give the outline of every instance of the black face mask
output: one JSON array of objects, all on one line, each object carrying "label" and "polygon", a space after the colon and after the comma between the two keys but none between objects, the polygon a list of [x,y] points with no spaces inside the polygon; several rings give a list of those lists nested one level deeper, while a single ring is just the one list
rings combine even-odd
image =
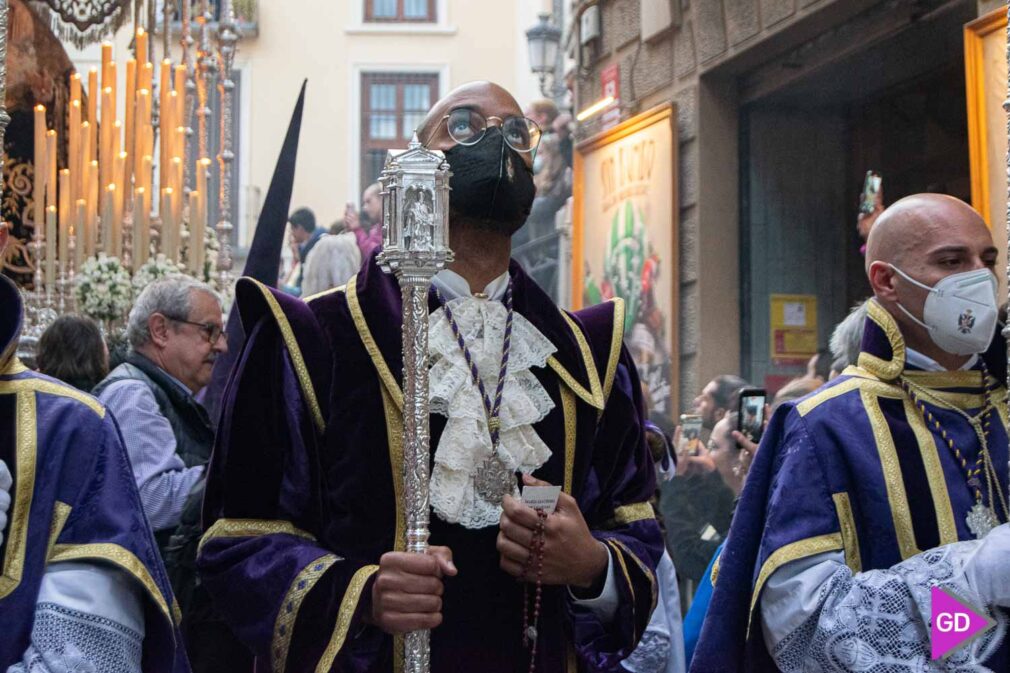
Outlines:
[{"label": "black face mask", "polygon": [[450,182],[451,192],[450,199],[451,209],[461,216],[510,236],[523,225],[529,214],[536,192],[532,173],[519,153],[506,144],[500,128],[492,126],[478,143],[471,146],[457,145],[444,153],[452,171]]}]

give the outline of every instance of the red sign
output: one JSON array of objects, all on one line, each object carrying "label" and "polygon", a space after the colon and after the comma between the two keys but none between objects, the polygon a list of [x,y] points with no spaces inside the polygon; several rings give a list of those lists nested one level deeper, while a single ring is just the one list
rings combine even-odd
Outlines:
[{"label": "red sign", "polygon": [[613,97],[615,104],[619,102],[620,82],[620,70],[618,62],[601,69],[600,76],[603,97],[605,98],[609,96]]}]

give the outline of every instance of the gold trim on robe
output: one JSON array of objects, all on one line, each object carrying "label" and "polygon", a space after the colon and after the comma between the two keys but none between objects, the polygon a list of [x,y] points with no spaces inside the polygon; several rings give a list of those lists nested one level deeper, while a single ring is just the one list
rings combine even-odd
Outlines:
[{"label": "gold trim on robe", "polygon": [[31,377],[22,379],[0,381],[0,394],[6,394],[27,392],[53,395],[72,399],[83,404],[93,411],[100,419],[105,417],[105,408],[97,399],[68,385],[48,380]]},{"label": "gold trim on robe", "polygon": [[858,535],[851,504],[848,493],[840,492],[832,495],[840,526],[846,563],[854,574],[862,571],[862,566]]},{"label": "gold trim on robe", "polygon": [[326,554],[310,562],[293,580],[279,608],[274,627],[271,654],[273,673],[285,673],[286,665],[295,623],[303,600],[323,575],[339,558],[332,554]]},{"label": "gold trim on robe", "polygon": [[867,318],[880,327],[890,343],[892,355],[890,360],[886,360],[866,352],[861,352],[858,359],[858,365],[883,380],[888,381],[894,380],[901,376],[905,368],[906,354],[906,345],[896,322],[891,314],[876,301],[872,299],[867,302]]},{"label": "gold trim on robe", "polygon": [[930,432],[921,413],[907,396],[904,400],[904,412],[918,444],[929,484],[937,519],[940,545],[952,544],[959,541],[950,495],[940,459],[934,435]]},{"label": "gold trim on robe", "polygon": [[878,399],[872,392],[861,390],[862,401],[870,423],[879,457],[885,485],[900,553],[903,560],[920,553],[915,539],[910,508],[895,444]]},{"label": "gold trim on robe", "polygon": [[51,523],[46,555],[47,563],[50,561],[54,547],[72,511],[72,507],[65,503],[58,501],[55,504]]},{"label": "gold trim on robe", "polygon": [[604,401],[608,400],[612,389],[623,344],[625,316],[625,304],[623,298],[617,297],[610,300],[614,305],[613,326],[609,357],[603,385]]},{"label": "gold trim on robe", "polygon": [[7,542],[0,579],[0,599],[10,594],[20,585],[24,569],[29,519],[36,477],[37,443],[37,414],[35,394],[29,389],[18,392],[16,397],[15,446],[14,484],[15,492],[9,519],[9,527],[6,533]]},{"label": "gold trim on robe", "polygon": [[325,430],[325,421],[317,399],[311,378],[296,338],[288,320],[276,298],[272,294],[269,288],[258,281],[254,281],[257,287],[261,292],[277,324],[290,356],[296,375],[312,416],[313,421],[320,433]]},{"label": "gold trim on robe", "polygon": [[761,567],[752,595],[747,631],[749,636],[751,621],[763,587],[768,578],[779,568],[790,562],[826,552],[844,550],[844,544],[840,533],[834,533],[804,539],[782,546],[770,555]]},{"label": "gold trim on robe", "polygon": [[203,535],[198,545],[198,555],[200,554],[204,545],[214,539],[221,538],[256,537],[274,534],[286,534],[312,541],[316,540],[315,536],[294,526],[291,522],[279,520],[238,519],[222,518],[216,521]]},{"label": "gold trim on robe", "polygon": [[110,543],[91,543],[89,544],[56,544],[50,559],[50,563],[87,559],[106,561],[113,564],[130,574],[143,586],[170,624],[178,625],[181,620],[181,614],[174,598],[170,607],[165,597],[157,586],[147,567],[130,551],[116,544]]},{"label": "gold trim on robe", "polygon": [[331,638],[316,668],[316,673],[328,673],[331,669],[336,658],[344,644],[355,612],[359,604],[361,594],[369,578],[379,569],[379,565],[368,565],[359,569],[352,577],[344,594]]},{"label": "gold trim on robe", "polygon": [[564,421],[565,453],[565,466],[563,490],[567,494],[572,495],[575,455],[577,443],[577,408],[574,393],[566,385],[560,385],[559,389],[562,403]]},{"label": "gold trim on robe", "polygon": [[403,394],[400,387],[388,366],[371,333],[361,308],[356,285],[357,277],[352,277],[346,285],[345,290],[349,311],[360,338],[377,371],[381,381],[392,398],[398,410],[402,413],[403,407]]},{"label": "gold trim on robe", "polygon": [[612,529],[630,524],[639,521],[655,519],[655,512],[650,502],[639,502],[620,506],[615,508],[613,517],[603,525],[603,529]]}]

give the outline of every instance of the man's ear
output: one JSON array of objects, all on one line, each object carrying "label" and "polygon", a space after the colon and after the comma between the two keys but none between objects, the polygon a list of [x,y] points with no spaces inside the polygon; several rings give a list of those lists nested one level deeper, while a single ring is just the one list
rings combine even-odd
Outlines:
[{"label": "man's ear", "polygon": [[714,411],[713,415],[716,423],[720,422],[726,415],[728,410],[724,408],[719,408]]},{"label": "man's ear", "polygon": [[148,329],[152,343],[159,348],[163,348],[167,343],[169,337],[168,332],[170,328],[168,319],[163,315],[159,313],[153,313],[148,320]]},{"label": "man's ear", "polygon": [[897,294],[895,284],[898,275],[890,265],[884,262],[878,260],[871,263],[868,272],[868,278],[874,294],[879,298],[886,301],[897,301]]}]

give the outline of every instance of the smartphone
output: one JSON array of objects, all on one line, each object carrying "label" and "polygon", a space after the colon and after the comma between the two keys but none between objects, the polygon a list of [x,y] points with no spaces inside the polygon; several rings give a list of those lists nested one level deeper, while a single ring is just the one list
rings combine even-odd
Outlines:
[{"label": "smartphone", "polygon": [[876,172],[872,170],[866,172],[859,209],[861,213],[866,214],[872,213],[876,207],[877,199],[882,187],[882,176]]},{"label": "smartphone", "polygon": [[738,409],[737,430],[750,440],[756,443],[760,441],[765,421],[766,390],[758,388],[747,388],[740,391]]},{"label": "smartphone", "polygon": [[677,449],[679,455],[697,456],[700,452],[701,446],[701,432],[703,423],[701,415],[687,414],[681,414],[680,419],[681,432],[680,443]]}]

